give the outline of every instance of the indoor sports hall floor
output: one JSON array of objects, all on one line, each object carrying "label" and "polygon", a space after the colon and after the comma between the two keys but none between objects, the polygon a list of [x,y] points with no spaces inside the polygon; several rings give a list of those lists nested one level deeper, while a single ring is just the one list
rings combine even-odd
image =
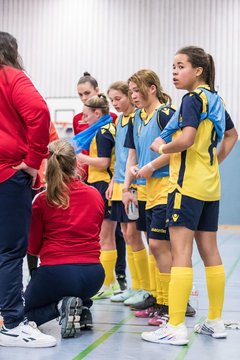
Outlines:
[{"label": "indoor sports hall floor", "polygon": [[[44,332],[54,335],[58,340],[56,348],[41,349],[7,348],[0,347],[0,360],[78,360],[82,359],[95,360],[126,360],[130,359],[145,360],[151,359],[166,360],[224,360],[228,359],[235,360],[240,359],[240,330],[228,330],[228,339],[217,340],[207,336],[193,334],[193,327],[197,320],[206,315],[207,301],[204,270],[198,255],[194,249],[193,261],[194,267],[194,280],[197,284],[199,291],[199,310],[195,318],[187,318],[186,323],[189,331],[190,341],[189,346],[175,346],[154,344],[143,341],[140,336],[142,331],[154,330],[157,328],[146,325],[147,319],[136,319],[129,308],[120,304],[114,304],[107,300],[101,300],[95,301],[92,310],[94,318],[94,331],[83,331],[78,338],[60,340],[60,328],[57,321],[52,321],[41,327]],[[226,274],[226,294],[223,315],[224,320],[240,320],[240,227],[222,227],[219,232],[219,245],[225,266]],[[27,269],[24,265],[24,280],[27,281]]]}]

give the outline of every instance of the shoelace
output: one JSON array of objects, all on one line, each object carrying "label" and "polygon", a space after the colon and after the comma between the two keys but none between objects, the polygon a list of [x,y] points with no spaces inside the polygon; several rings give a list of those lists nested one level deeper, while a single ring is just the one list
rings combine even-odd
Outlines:
[{"label": "shoelace", "polygon": [[34,329],[37,329],[37,326],[35,322],[34,321],[30,321],[26,318],[25,318],[22,323],[24,324],[22,325],[28,325]]}]

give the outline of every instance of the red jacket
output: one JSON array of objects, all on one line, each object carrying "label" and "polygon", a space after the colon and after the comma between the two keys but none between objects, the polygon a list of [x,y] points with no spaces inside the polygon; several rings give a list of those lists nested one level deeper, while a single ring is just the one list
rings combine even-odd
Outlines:
[{"label": "red jacket", "polygon": [[104,215],[104,204],[100,193],[94,188],[85,184],[79,180],[75,179],[70,183],[70,205],[68,209],[63,209],[48,205],[46,199],[46,191],[39,193],[35,198],[33,202],[33,209],[28,248],[28,253],[35,255],[40,255],[40,259],[41,265],[71,264],[78,263],[99,263],[100,249],[99,236]]},{"label": "red jacket", "polygon": [[49,137],[50,115],[46,102],[39,93],[28,76],[23,71],[7,66],[3,66],[0,70],[0,183],[13,176],[16,171],[11,167],[19,164],[23,161],[32,168],[39,169],[43,158],[48,157],[48,151],[47,146],[49,142]]}]

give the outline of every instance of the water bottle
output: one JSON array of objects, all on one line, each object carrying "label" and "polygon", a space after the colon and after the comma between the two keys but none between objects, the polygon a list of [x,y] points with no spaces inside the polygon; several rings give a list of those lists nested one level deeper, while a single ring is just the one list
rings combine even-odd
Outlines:
[{"label": "water bottle", "polygon": [[[138,204],[136,204],[132,201],[130,201],[128,207],[128,216],[129,220],[137,220],[139,217],[139,213]],[[133,188],[130,188],[130,192],[135,198],[137,201],[137,190]]]},{"label": "water bottle", "polygon": [[192,288],[192,290],[190,296],[190,303],[191,305],[196,311],[197,312],[199,308],[199,291],[197,285],[196,281],[195,283],[194,281]]}]

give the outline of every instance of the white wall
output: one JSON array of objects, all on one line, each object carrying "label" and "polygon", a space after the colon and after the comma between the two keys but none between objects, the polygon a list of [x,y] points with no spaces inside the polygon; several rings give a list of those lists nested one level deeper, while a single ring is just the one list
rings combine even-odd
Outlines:
[{"label": "white wall", "polygon": [[18,39],[20,52],[23,58],[26,68],[45,97],[76,97],[76,84],[79,77],[87,70],[98,79],[101,89],[105,92],[109,84],[115,80],[126,79],[135,71],[144,67],[151,68],[159,74],[164,87],[172,96],[177,104],[182,94],[175,90],[171,83],[171,72],[173,55],[180,47],[192,44],[202,46],[213,55],[216,63],[217,77],[217,86],[237,127],[240,131],[240,121],[238,105],[240,96],[238,84],[240,77],[239,63],[240,51],[239,43],[240,31],[240,0],[235,0],[0,0],[0,30],[7,31],[13,34]]}]

